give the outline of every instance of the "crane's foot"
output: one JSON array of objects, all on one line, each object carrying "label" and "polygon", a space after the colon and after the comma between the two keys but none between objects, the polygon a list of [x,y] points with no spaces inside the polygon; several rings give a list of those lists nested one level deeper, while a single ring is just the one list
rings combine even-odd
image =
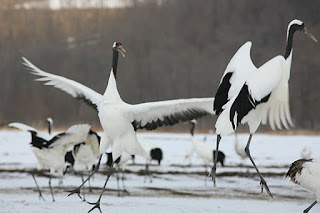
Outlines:
[{"label": "crane's foot", "polygon": [[100,206],[100,198],[98,201],[94,203],[88,202],[87,203],[91,205],[95,205],[88,211],[88,213],[92,211],[97,208],[98,209],[100,213],[102,213]]},{"label": "crane's foot", "polygon": [[81,187],[77,187],[76,189],[69,191],[67,192],[69,192],[68,196],[75,194],[77,194],[80,199],[83,199],[80,194],[80,191]]},{"label": "crane's foot", "polygon": [[263,189],[265,188],[265,189],[269,195],[269,196],[273,198],[273,196],[270,190],[269,191],[269,187],[268,187],[266,182],[262,177],[260,182],[261,188],[261,193],[263,193]]},{"label": "crane's foot", "polygon": [[39,194],[39,201],[41,198],[44,202],[45,201],[44,196],[43,198],[41,191]]},{"label": "crane's foot", "polygon": [[122,191],[128,195],[130,195],[129,191],[128,191],[125,189]]}]

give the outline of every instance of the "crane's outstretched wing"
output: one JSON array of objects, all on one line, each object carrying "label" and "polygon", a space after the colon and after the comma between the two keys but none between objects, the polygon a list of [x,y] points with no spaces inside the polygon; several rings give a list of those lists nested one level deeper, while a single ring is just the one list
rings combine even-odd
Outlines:
[{"label": "crane's outstretched wing", "polygon": [[84,101],[88,104],[93,107],[97,110],[97,107],[101,101],[103,96],[95,91],[77,82],[58,75],[51,74],[41,70],[25,58],[23,56],[22,58],[24,61],[24,65],[28,67],[32,74],[42,77],[38,79],[35,80],[40,81],[46,81],[45,85],[50,85],[55,87],[69,94],[73,97]]},{"label": "crane's outstretched wing", "polygon": [[35,132],[36,136],[40,138],[42,138],[46,140],[49,140],[53,137],[51,136],[50,135],[46,133],[40,132],[36,129],[32,127],[22,123],[17,122],[13,122],[8,125],[9,127],[13,127],[19,129],[23,131]]},{"label": "crane's outstretched wing", "polygon": [[74,144],[85,142],[86,139],[90,130],[91,126],[87,124],[78,124],[70,127],[66,132],[56,135],[53,139],[49,141],[49,148],[55,147],[58,146],[65,146],[67,147],[71,145],[76,145]]},{"label": "crane's outstretched wing", "polygon": [[[285,59],[281,56],[276,56],[263,65],[249,77],[232,106],[231,109],[230,121],[233,120],[235,125],[241,121],[243,124],[246,120],[242,120],[251,110],[256,108],[259,104],[264,103],[268,105],[260,113],[260,115],[252,115],[261,117],[262,120],[266,120],[267,116],[271,127],[273,130],[275,125],[281,130],[281,124],[287,128],[289,128],[288,124],[293,125],[289,110],[288,87],[287,71],[285,65]],[[235,120],[234,115],[238,115]],[[255,119],[249,119],[250,121]]]},{"label": "crane's outstretched wing", "polygon": [[214,111],[218,116],[224,109],[226,103],[239,94],[240,91],[248,77],[250,77],[251,73],[258,69],[256,67],[253,63],[250,56],[250,51],[252,44],[249,40],[243,45],[237,51],[230,61],[227,67],[221,80],[215,96],[214,106]]},{"label": "crane's outstretched wing", "polygon": [[195,98],[191,99],[183,99],[173,100],[154,102],[145,103],[134,105],[130,105],[129,109],[133,116],[132,120],[132,124],[135,130],[144,128],[148,130],[152,130],[165,125],[173,125],[182,121],[186,121],[194,119],[199,118],[206,115],[213,115],[214,113],[212,107],[214,98]]},{"label": "crane's outstretched wing", "polygon": [[25,124],[16,122],[15,122],[8,124],[9,127],[13,127],[24,131],[32,131],[36,132],[38,131],[34,128]]}]

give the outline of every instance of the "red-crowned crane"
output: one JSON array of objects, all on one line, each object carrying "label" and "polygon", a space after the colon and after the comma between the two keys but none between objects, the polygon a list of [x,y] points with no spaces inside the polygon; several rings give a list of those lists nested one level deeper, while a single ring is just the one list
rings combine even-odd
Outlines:
[{"label": "red-crowned crane", "polygon": [[[217,139],[216,150],[218,150],[220,141],[222,136],[228,135],[235,131],[238,125],[247,123],[249,127],[250,135],[246,146],[245,151],[256,170],[260,178],[261,190],[265,188],[268,194],[272,197],[272,195],[267,184],[258,169],[250,154],[250,143],[253,135],[256,131],[262,121],[265,122],[268,120],[272,128],[276,126],[281,129],[281,123],[285,128],[289,128],[289,125],[293,126],[289,106],[289,96],[288,83],[290,74],[290,70],[292,58],[292,47],[294,32],[299,31],[304,32],[315,41],[317,41],[313,35],[307,31],[302,21],[295,19],[288,24],[286,50],[284,56],[276,56],[258,68],[253,64],[250,56],[251,42],[247,42],[238,50],[229,63],[223,75],[216,93],[214,104],[214,111],[219,116],[216,122],[216,129]],[[215,184],[216,162],[216,158],[211,174]]]},{"label": "red-crowned crane", "polygon": [[[118,93],[116,80],[118,63],[118,57],[119,51],[124,57],[125,51],[120,42],[118,41],[113,44],[112,51],[113,49],[112,66],[107,87],[104,94],[102,95],[87,87],[75,81],[59,76],[48,73],[41,70],[24,58],[25,65],[30,69],[33,74],[41,77],[38,81],[46,81],[45,85],[51,85],[64,91],[73,97],[82,100],[95,106],[97,110],[101,125],[103,129],[100,146],[100,158],[107,148],[112,147],[112,153],[113,159],[117,159],[124,151],[130,154],[144,156],[149,159],[149,155],[142,148],[136,136],[136,129],[142,129],[153,130],[164,125],[173,125],[181,121],[185,121],[204,116],[214,114],[212,107],[214,98],[205,98],[183,99],[144,103],[133,105],[124,102]],[[112,172],[111,168],[108,173],[104,187],[97,202],[89,204],[95,205],[90,211],[97,208],[101,211],[100,206],[100,202],[103,192]],[[75,193],[80,194],[80,189],[85,182],[90,178],[91,174],[84,183],[70,193],[70,195]],[[92,174],[93,174],[99,169],[99,162],[98,165]]]}]

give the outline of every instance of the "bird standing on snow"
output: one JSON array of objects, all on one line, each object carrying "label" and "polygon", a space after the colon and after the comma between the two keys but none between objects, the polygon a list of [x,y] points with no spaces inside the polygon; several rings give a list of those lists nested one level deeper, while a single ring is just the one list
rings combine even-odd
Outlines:
[{"label": "bird standing on snow", "polygon": [[[193,148],[197,154],[203,161],[205,165],[205,173],[207,173],[207,168],[214,160],[216,154],[216,150],[215,150],[209,145],[196,139],[194,136],[194,132],[195,126],[197,122],[194,119],[190,121],[191,125],[192,125],[190,131]],[[225,155],[223,152],[219,151],[218,150],[217,161],[218,162],[220,162],[223,167],[224,165]],[[206,178],[205,180],[205,185],[206,183]],[[207,179],[207,174],[206,177]]]},{"label": "bird standing on snow", "polygon": [[[104,131],[101,138],[100,149],[100,162],[103,153],[111,146],[112,150],[113,159],[117,159],[123,152],[148,157],[147,153],[143,149],[139,143],[135,131],[141,129],[153,130],[164,125],[173,125],[181,121],[185,121],[207,115],[214,114],[212,107],[214,98],[206,98],[184,99],[144,103],[133,105],[128,104],[123,101],[118,93],[116,80],[118,63],[118,59],[119,51],[124,57],[125,51],[119,41],[118,41],[113,44],[112,50],[113,50],[112,66],[107,87],[104,96],[87,87],[79,83],[63,77],[44,72],[35,66],[25,58],[23,58],[26,66],[30,69],[32,73],[41,77],[38,81],[47,81],[46,85],[51,85],[64,91],[75,98],[80,99],[96,107],[101,125]],[[91,204],[95,206],[91,209],[98,208],[100,211],[100,202],[104,189],[103,189],[97,202]],[[75,193],[80,194],[80,189],[84,183],[70,193],[70,195]],[[113,170],[109,169],[104,188],[105,187]],[[97,171],[99,167],[99,162],[94,172],[86,179],[88,180],[93,173]]]},{"label": "bird standing on snow", "polygon": [[[49,186],[53,201],[55,201],[51,185],[51,180],[52,176],[56,174],[60,177],[62,177],[65,163],[65,155],[72,146],[85,140],[90,129],[90,125],[83,124],[79,125],[73,125],[65,132],[58,134],[51,139],[47,140],[39,136],[37,130],[31,127],[21,123],[10,123],[8,126],[31,132],[31,141],[32,149],[38,161],[38,170],[46,169],[50,169]],[[37,186],[39,192],[39,196],[43,199],[42,194],[35,178],[33,174],[34,180]]]},{"label": "bird standing on snow", "polygon": [[312,152],[310,148],[311,147],[306,146],[301,150],[300,155],[302,159],[310,159],[311,157]]},{"label": "bird standing on snow", "polygon": [[[120,178],[120,174],[118,173],[122,173],[122,177],[121,177],[123,189],[122,191],[128,194],[130,193],[126,190],[124,182],[125,178],[124,174],[125,172],[125,167],[126,167],[129,160],[133,159],[133,156],[128,154],[128,153],[125,152],[119,157],[114,162],[116,166],[117,172],[116,177],[117,175],[117,186],[118,196],[120,196],[120,186],[119,182]],[[106,164],[109,168],[113,169],[111,167],[113,163],[113,160],[112,153],[106,153],[107,155],[107,160]]]},{"label": "bird standing on snow", "polygon": [[[315,41],[317,41],[314,36],[309,33],[305,27],[303,22],[299,20],[293,20],[288,24],[286,51],[284,56],[277,56],[267,62],[257,69],[253,63],[250,56],[251,42],[245,43],[236,53],[228,64],[216,93],[214,104],[214,111],[219,116],[216,123],[217,142],[216,146],[218,151],[220,141],[222,136],[228,135],[235,131],[238,125],[248,123],[250,134],[245,150],[246,153],[256,170],[260,178],[261,191],[264,187],[272,198],[272,195],[267,184],[255,164],[250,154],[250,144],[253,134],[255,133],[261,122],[265,123],[267,119],[272,129],[276,126],[281,129],[281,124],[288,129],[289,125],[293,126],[289,106],[289,94],[288,85],[292,56],[292,44],[295,31],[301,31],[305,33]],[[216,159],[211,174],[215,184],[216,163]]]},{"label": "bird standing on snow", "polygon": [[152,160],[154,160],[158,161],[158,165],[160,165],[163,158],[163,154],[162,150],[158,147],[157,147],[152,143],[148,141],[143,140],[139,140],[140,144],[147,154],[149,154],[149,158],[144,158],[146,162],[145,163],[145,180],[144,180],[145,182],[147,177],[149,177],[150,182],[152,182],[152,177],[151,173],[149,169],[149,166]]},{"label": "bird standing on snow", "polygon": [[286,177],[290,177],[291,181],[297,184],[298,184],[307,190],[311,192],[316,194],[316,201],[315,201],[307,208],[302,212],[306,213],[309,212],[312,207],[318,202],[320,202],[320,160],[311,159],[305,160],[307,159],[301,159],[292,163],[286,175]]}]

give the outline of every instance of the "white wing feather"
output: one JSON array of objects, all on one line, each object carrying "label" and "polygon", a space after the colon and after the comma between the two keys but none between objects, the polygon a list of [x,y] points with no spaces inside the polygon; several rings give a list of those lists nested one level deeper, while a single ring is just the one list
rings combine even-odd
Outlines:
[{"label": "white wing feather", "polygon": [[233,75],[230,81],[231,86],[228,95],[228,99],[229,101],[232,97],[237,96],[246,80],[251,74],[257,70],[256,66],[253,63],[250,56],[250,52],[252,44],[250,41],[248,41],[238,49],[238,50],[230,61],[224,73],[223,77],[228,73],[233,72]]},{"label": "white wing feather", "polygon": [[78,143],[85,142],[88,134],[90,130],[91,126],[87,124],[79,124],[71,126],[67,131],[66,131],[64,135],[58,137],[60,138],[57,140],[48,147],[64,146],[67,147],[67,146],[74,145]]},{"label": "white wing feather", "polygon": [[13,127],[19,129],[23,131],[33,131],[37,133],[37,136],[42,138],[46,140],[49,140],[53,137],[48,134],[40,132],[38,132],[38,130],[32,127],[22,123],[14,122],[8,125],[9,127]]},{"label": "white wing feather", "polygon": [[29,68],[32,74],[42,77],[38,79],[35,80],[40,81],[48,81],[44,84],[46,85],[50,85],[55,87],[69,94],[73,97],[76,98],[84,98],[91,101],[94,105],[99,106],[99,105],[102,100],[102,95],[91,89],[77,82],[58,75],[51,74],[41,70],[25,58],[23,57],[21,58],[25,61],[24,62],[23,64]]}]

